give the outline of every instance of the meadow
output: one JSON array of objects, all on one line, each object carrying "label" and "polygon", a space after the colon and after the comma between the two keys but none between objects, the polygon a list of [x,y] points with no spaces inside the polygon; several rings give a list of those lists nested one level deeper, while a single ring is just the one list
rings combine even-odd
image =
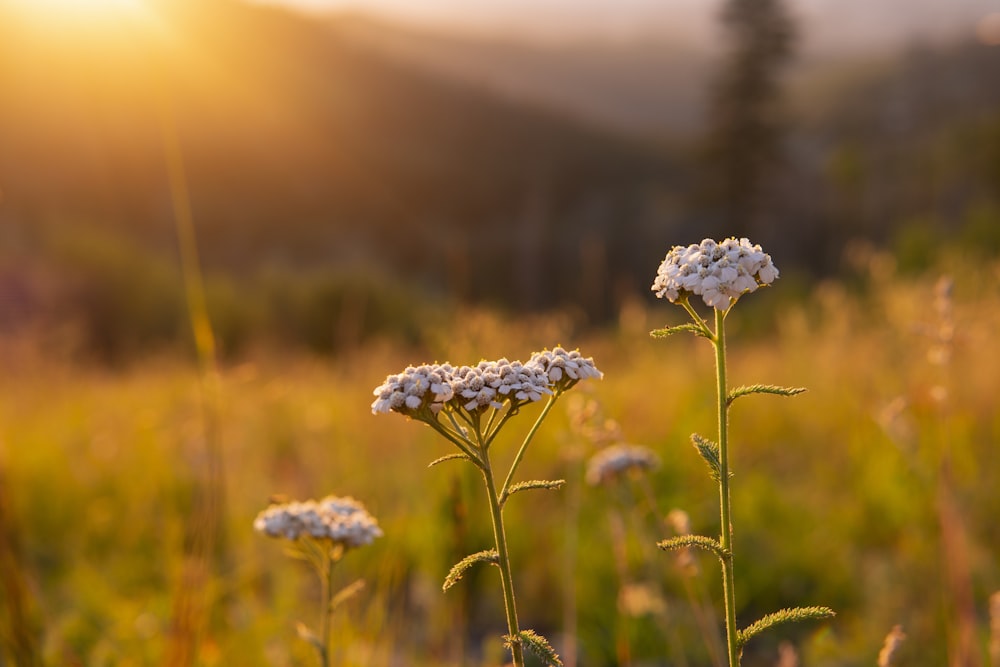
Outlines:
[{"label": "meadow", "polygon": [[[500,665],[507,659],[499,641],[504,615],[493,568],[480,567],[444,594],[440,586],[452,562],[489,546],[492,535],[476,470],[454,463],[426,466],[450,450],[430,429],[403,419],[372,416],[372,390],[389,374],[413,363],[527,357],[532,351],[561,344],[593,357],[605,377],[578,387],[555,407],[519,474],[524,479],[566,479],[565,488],[515,497],[505,511],[522,626],[537,629],[576,665],[709,665],[710,653],[691,608],[690,590],[709,598],[720,623],[720,586],[705,555],[695,577],[654,543],[673,534],[663,517],[674,507],[688,512],[695,533],[718,534],[717,494],[688,438],[714,423],[712,351],[692,338],[650,339],[650,329],[682,322],[682,312],[638,293],[605,329],[583,328],[571,313],[534,314],[466,309],[428,322],[417,346],[373,339],[330,358],[260,343],[219,364],[216,386],[201,382],[196,362],[180,351],[162,351],[117,367],[68,360],[28,338],[4,343],[0,389],[0,518],[5,535],[0,664],[18,664],[17,648],[49,665],[145,665],[174,664],[221,665],[315,665],[312,649],[296,635],[296,621],[317,624],[319,592],[309,567],[286,556],[283,544],[252,531],[253,518],[273,500],[348,495],[361,500],[378,520],[385,536],[345,556],[334,572],[340,586],[363,578],[365,586],[333,615],[334,665]],[[1000,264],[953,254],[923,273],[903,273],[887,255],[858,250],[842,279],[813,285],[788,277],[746,299],[729,324],[731,383],[768,382],[809,388],[797,398],[748,397],[732,410],[733,503],[740,619],[753,619],[782,606],[823,603],[839,612],[833,620],[782,627],[746,646],[744,666],[773,665],[792,645],[802,666],[874,665],[886,634],[898,623],[906,634],[897,664],[933,667],[950,663],[970,630],[976,655],[963,665],[989,665],[989,596],[1000,589],[1000,530],[996,521],[1000,472],[991,453],[1000,436],[995,394],[1000,361],[993,338],[1000,324]],[[595,431],[654,449],[662,463],[646,477],[598,487],[585,481],[586,463],[604,442],[580,424],[585,410],[600,412]],[[512,457],[520,438],[512,432],[494,446],[497,458]],[[941,292],[942,274],[955,280],[950,296]]]}]

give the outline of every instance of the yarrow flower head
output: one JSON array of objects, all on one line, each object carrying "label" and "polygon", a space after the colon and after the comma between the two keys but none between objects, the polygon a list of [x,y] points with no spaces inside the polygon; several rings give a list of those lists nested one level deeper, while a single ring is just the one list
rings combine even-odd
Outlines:
[{"label": "yarrow flower head", "polygon": [[372,404],[372,410],[375,414],[393,411],[414,414],[424,407],[430,407],[435,410],[439,410],[443,403],[453,398],[454,394],[451,384],[451,379],[455,369],[449,364],[434,364],[416,367],[412,366],[408,367],[401,373],[388,376],[383,384],[376,388],[373,393],[377,398]]},{"label": "yarrow flower head", "polygon": [[578,351],[568,352],[560,347],[535,353],[527,363],[502,359],[495,361],[481,361],[475,366],[454,367],[450,364],[431,364],[407,368],[402,373],[389,375],[383,384],[375,388],[371,407],[374,414],[397,412],[413,417],[431,418],[447,406],[453,409],[474,412],[493,408],[499,410],[507,404],[517,406],[541,400],[543,396],[567,389],[582,379],[603,377],[591,358],[583,358]]},{"label": "yarrow flower head", "polygon": [[354,548],[370,544],[383,534],[374,517],[369,514],[363,504],[350,497],[328,496],[317,502],[313,500],[272,505],[258,514],[253,524],[255,531],[274,537],[297,540],[303,537],[328,541],[346,548]]},{"label": "yarrow flower head", "polygon": [[557,391],[563,391],[571,387],[581,380],[589,378],[599,379],[603,377],[603,373],[597,369],[592,358],[584,358],[578,350],[568,351],[558,346],[551,350],[547,349],[533,354],[527,365],[539,369],[548,379]]},{"label": "yarrow flower head", "polygon": [[719,243],[707,238],[699,244],[673,247],[661,263],[652,287],[657,297],[676,302],[692,294],[701,296],[705,304],[718,310],[727,310],[734,301],[744,294],[755,291],[758,287],[770,284],[780,275],[769,255],[745,238],[729,238]]},{"label": "yarrow flower head", "polygon": [[586,478],[589,484],[596,485],[612,481],[629,472],[642,472],[658,468],[660,461],[656,454],[648,448],[637,445],[620,444],[607,447],[601,450],[590,459],[587,468]]}]

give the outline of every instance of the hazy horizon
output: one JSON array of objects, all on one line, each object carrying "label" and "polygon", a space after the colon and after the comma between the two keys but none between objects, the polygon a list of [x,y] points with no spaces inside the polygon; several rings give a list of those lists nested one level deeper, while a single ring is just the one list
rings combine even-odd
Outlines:
[{"label": "hazy horizon", "polygon": [[[250,0],[259,3],[284,6],[312,13],[359,14],[411,27],[485,37],[547,42],[588,41],[640,42],[667,35],[685,45],[710,45],[718,36],[716,26],[721,0],[672,0],[666,3],[650,0],[590,1],[552,0],[482,0],[472,3],[457,0],[422,0],[418,4],[407,0]],[[892,50],[911,42],[974,38],[977,26],[987,15],[1000,13],[996,0],[953,0],[945,4],[937,0],[886,0],[875,4],[864,0],[790,0],[787,4],[802,26],[802,50],[808,54],[845,50]]]}]

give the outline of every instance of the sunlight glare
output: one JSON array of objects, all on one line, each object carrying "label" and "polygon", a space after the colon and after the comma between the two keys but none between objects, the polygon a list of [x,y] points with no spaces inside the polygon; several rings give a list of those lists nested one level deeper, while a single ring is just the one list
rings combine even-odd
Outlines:
[{"label": "sunlight glare", "polygon": [[97,17],[105,15],[136,11],[143,7],[142,0],[14,0],[15,5],[19,5],[23,9],[39,14],[46,14],[53,18],[86,17]]},{"label": "sunlight glare", "polygon": [[144,0],[7,0],[22,17],[39,27],[55,27],[89,31],[110,28],[122,22],[141,18],[150,11]]}]

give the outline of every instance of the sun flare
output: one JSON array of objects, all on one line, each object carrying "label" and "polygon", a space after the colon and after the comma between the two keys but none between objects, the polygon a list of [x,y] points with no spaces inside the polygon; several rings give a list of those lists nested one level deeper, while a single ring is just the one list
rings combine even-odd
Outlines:
[{"label": "sun flare", "polygon": [[37,14],[47,15],[51,18],[72,17],[78,18],[86,16],[97,17],[104,15],[112,15],[140,10],[143,6],[142,0],[12,0],[19,9]]},{"label": "sun flare", "polygon": [[51,28],[74,31],[90,32],[95,30],[102,31],[119,27],[125,22],[130,22],[143,17],[149,10],[145,0],[7,0],[18,14],[31,25],[39,29]]}]

